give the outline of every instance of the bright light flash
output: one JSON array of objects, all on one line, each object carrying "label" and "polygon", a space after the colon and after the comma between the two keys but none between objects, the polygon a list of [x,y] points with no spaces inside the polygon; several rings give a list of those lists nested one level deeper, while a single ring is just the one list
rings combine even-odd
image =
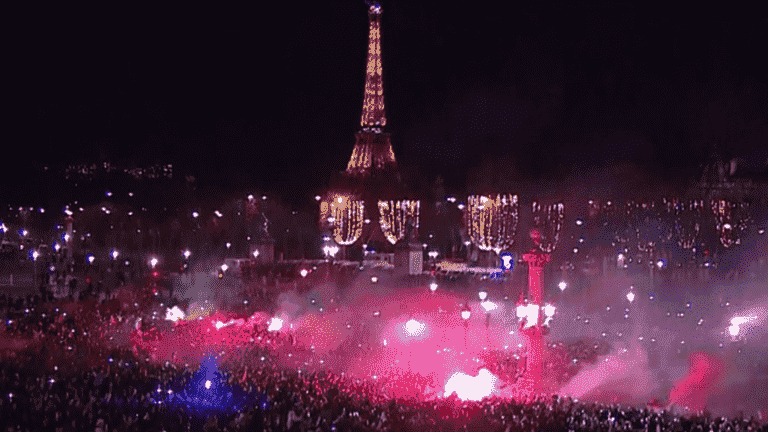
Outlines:
[{"label": "bright light flash", "polygon": [[168,320],[175,322],[179,320],[179,319],[183,319],[185,318],[185,314],[184,313],[178,306],[174,306],[173,308],[168,308],[166,312],[166,315],[165,319]]},{"label": "bright light flash", "polygon": [[455,392],[460,399],[464,400],[479,401],[486,397],[491,395],[495,390],[495,386],[497,378],[486,369],[484,368],[479,370],[478,377],[473,377],[460,372],[454,373],[446,383],[445,388],[444,397],[448,397]]},{"label": "bright light flash", "polygon": [[550,318],[554,316],[556,308],[552,305],[550,304],[546,304],[544,307],[544,313],[547,318]]},{"label": "bright light flash", "polygon": [[422,334],[425,328],[425,324],[417,321],[415,319],[411,319],[406,322],[404,326],[406,333],[410,336],[417,336]]},{"label": "bright light flash", "polygon": [[208,389],[212,388],[211,387],[211,382],[210,380],[206,380],[205,384],[205,388]]},{"label": "bright light flash", "polygon": [[635,298],[635,294],[631,291],[626,296],[629,302],[631,303],[633,302]]},{"label": "bright light flash", "polygon": [[564,291],[567,287],[567,283],[565,281],[561,281],[558,285],[559,289],[562,291]]},{"label": "bright light flash", "polygon": [[738,336],[740,329],[741,328],[737,325],[732,325],[728,327],[729,334],[733,337],[734,337]]},{"label": "bright light flash", "polygon": [[430,291],[435,292],[437,290],[438,286],[438,284],[434,282],[432,282],[429,287]]},{"label": "bright light flash", "polygon": [[279,318],[275,317],[270,321],[270,323],[268,329],[268,331],[277,331],[281,329],[283,325],[283,320]]},{"label": "bright light flash", "polygon": [[485,298],[486,300],[488,294],[487,293],[486,291],[480,291],[478,294],[479,297],[481,301],[485,301]]},{"label": "bright light flash", "polygon": [[536,325],[538,321],[539,306],[534,304],[529,304],[527,305],[521,305],[517,307],[516,314],[519,319],[525,319],[526,323],[525,327],[527,328]]},{"label": "bright light flash", "polygon": [[488,312],[492,310],[494,310],[498,308],[498,306],[497,304],[490,301],[483,301],[481,304],[482,307]]}]

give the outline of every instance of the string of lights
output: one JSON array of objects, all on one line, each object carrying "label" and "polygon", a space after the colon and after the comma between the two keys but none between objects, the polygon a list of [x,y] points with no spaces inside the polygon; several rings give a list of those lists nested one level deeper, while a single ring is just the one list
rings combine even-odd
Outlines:
[{"label": "string of lights", "polygon": [[725,200],[711,200],[711,208],[715,216],[716,226],[721,244],[726,248],[729,248],[735,244],[737,245],[741,243],[741,238],[740,234],[744,231],[749,221],[748,210],[748,203],[736,203]]},{"label": "string of lights", "polygon": [[321,202],[321,218],[329,224],[333,229],[334,240],[340,245],[350,245],[356,242],[361,236],[364,222],[364,205],[363,201],[344,195],[333,195],[329,201]]},{"label": "string of lights", "polygon": [[389,242],[394,244],[405,236],[407,224],[412,223],[415,228],[419,228],[419,222],[420,202],[412,200],[404,200],[400,201],[379,201],[378,205],[380,216],[380,224],[382,231]]},{"label": "string of lights", "polygon": [[519,203],[517,195],[498,194],[494,202],[494,207],[495,219],[491,229],[492,237],[494,245],[493,249],[498,255],[502,251],[507,251],[511,249],[513,245],[519,219]]},{"label": "string of lights", "polygon": [[519,219],[519,203],[517,195],[503,194],[497,194],[495,198],[484,196],[473,195],[468,197],[468,204],[465,210],[465,224],[470,241],[477,246],[480,250],[487,251],[493,250],[499,253],[512,247]]},{"label": "string of lights", "polygon": [[485,196],[472,195],[468,197],[467,206],[465,212],[465,224],[468,236],[471,242],[481,250],[486,251],[491,250],[493,246],[491,233],[490,229],[493,222],[493,205],[489,198]]},{"label": "string of lights", "polygon": [[534,218],[534,225],[539,231],[541,235],[538,247],[543,253],[552,253],[555,249],[559,240],[559,236],[564,224],[564,205],[561,203],[552,204],[545,206],[543,211],[540,203],[533,201],[532,207]]}]

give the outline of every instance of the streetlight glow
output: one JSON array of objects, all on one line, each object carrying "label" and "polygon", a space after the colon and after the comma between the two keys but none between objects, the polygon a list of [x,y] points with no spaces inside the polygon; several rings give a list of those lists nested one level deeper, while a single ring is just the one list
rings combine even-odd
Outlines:
[{"label": "streetlight glow", "polygon": [[567,283],[565,281],[561,281],[558,285],[558,286],[562,293],[567,287]]}]

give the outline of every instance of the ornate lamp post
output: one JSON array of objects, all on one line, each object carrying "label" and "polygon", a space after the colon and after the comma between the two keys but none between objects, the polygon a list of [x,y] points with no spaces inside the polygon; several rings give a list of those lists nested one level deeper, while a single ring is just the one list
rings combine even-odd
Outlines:
[{"label": "ornate lamp post", "polygon": [[468,325],[468,321],[470,317],[471,313],[471,312],[468,305],[465,305],[464,309],[461,312],[461,316],[464,321],[465,331],[465,336],[464,340],[465,344],[465,351],[467,348],[467,341]]},{"label": "ornate lamp post", "polygon": [[[542,305],[542,282],[541,278],[544,265],[550,261],[551,255],[540,250],[539,246],[541,239],[541,234],[537,229],[533,229],[530,235],[536,247],[528,253],[523,255],[523,258],[528,265],[529,271],[528,295],[532,306],[536,308],[537,312]],[[527,331],[529,343],[526,373],[529,379],[530,391],[537,394],[542,388],[543,356],[543,345],[542,322],[540,313],[535,313],[535,322]]]}]

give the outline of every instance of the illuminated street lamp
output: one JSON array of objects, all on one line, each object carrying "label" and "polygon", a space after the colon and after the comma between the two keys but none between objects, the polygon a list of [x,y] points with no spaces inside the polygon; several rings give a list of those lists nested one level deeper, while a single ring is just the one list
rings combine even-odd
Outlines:
[{"label": "illuminated street lamp", "polygon": [[561,281],[558,285],[558,286],[562,293],[567,287],[567,283],[565,281]]},{"label": "illuminated street lamp", "polygon": [[88,254],[87,259],[89,263],[89,264],[93,264],[95,258],[92,254]]},{"label": "illuminated street lamp", "polygon": [[635,298],[635,294],[631,291],[626,296],[629,302],[631,303],[633,302]]},{"label": "illuminated street lamp", "polygon": [[339,247],[333,244],[329,244],[329,245],[324,246],[323,250],[327,260],[330,255],[331,260],[332,259],[333,259],[338,251],[339,251]]},{"label": "illuminated street lamp", "polygon": [[468,325],[468,321],[472,312],[470,310],[467,304],[465,307],[461,312],[461,316],[464,321],[465,331],[465,351],[467,348],[467,341]]},{"label": "illuminated street lamp", "polygon": [[300,276],[301,274],[302,278],[305,278],[308,274],[309,273],[307,269],[301,269],[300,272]]},{"label": "illuminated street lamp", "polygon": [[189,259],[190,255],[191,257],[191,253],[188,249],[184,251],[183,250],[183,255],[185,259]]},{"label": "illuminated street lamp", "polygon": [[438,284],[435,282],[431,282],[429,286],[430,291],[434,293],[437,289],[438,288]]},{"label": "illuminated street lamp", "polygon": [[116,250],[112,250],[110,253],[112,259],[115,260],[118,258],[119,254],[120,253]]},{"label": "illuminated street lamp", "polygon": [[152,257],[149,262],[153,270],[155,269],[159,261],[158,260],[156,257]]},{"label": "illuminated street lamp", "polygon": [[260,253],[258,249],[257,249],[255,250],[254,250],[252,254],[253,254],[255,260],[256,259],[257,259],[259,255],[259,253]]},{"label": "illuminated street lamp", "polygon": [[478,296],[481,301],[485,301],[485,300],[487,297],[487,292],[483,290],[482,290],[478,292]]}]

